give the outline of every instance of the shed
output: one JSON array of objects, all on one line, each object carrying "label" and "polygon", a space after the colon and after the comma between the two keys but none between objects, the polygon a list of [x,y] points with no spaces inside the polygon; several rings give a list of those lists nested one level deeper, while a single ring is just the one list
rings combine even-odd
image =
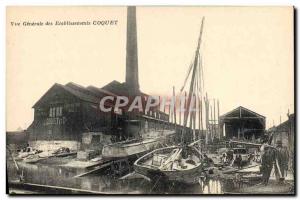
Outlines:
[{"label": "shed", "polygon": [[265,125],[266,121],[265,116],[263,116],[242,106],[239,106],[239,107],[231,111],[224,114],[224,115],[220,116],[220,127],[223,132],[223,136],[229,139],[231,139],[234,137],[238,139],[249,139],[258,138],[264,134],[265,130]]}]

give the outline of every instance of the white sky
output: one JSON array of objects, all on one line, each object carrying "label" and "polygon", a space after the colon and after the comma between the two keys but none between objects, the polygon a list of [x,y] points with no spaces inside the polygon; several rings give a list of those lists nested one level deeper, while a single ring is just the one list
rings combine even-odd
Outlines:
[{"label": "white sky", "polygon": [[[202,16],[206,16],[203,35],[202,52],[204,62],[205,86],[209,96],[220,99],[221,115],[241,105],[267,117],[267,127],[273,124],[273,119],[277,125],[281,114],[283,122],[286,118],[288,108],[292,114],[294,106],[293,35],[293,7],[138,7],[137,12],[139,75],[140,86],[143,91],[149,94],[168,95],[172,93],[172,85],[178,90],[182,86],[189,64],[192,59],[196,46]],[[125,78],[126,16],[126,7],[56,7],[50,8],[26,7],[10,7],[7,12],[7,130],[14,130],[21,126],[23,128],[29,126],[33,119],[33,105],[55,82],[63,84],[71,81],[84,86],[92,85],[101,87],[114,79],[123,82]],[[37,27],[10,27],[10,21],[81,20],[105,20],[107,19],[118,20],[118,25],[103,27],[99,26]]]}]

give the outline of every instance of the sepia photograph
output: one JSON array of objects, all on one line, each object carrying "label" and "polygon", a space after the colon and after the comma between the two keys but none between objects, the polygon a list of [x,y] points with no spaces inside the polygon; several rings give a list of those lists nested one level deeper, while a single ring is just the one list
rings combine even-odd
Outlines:
[{"label": "sepia photograph", "polygon": [[293,6],[101,6],[79,6],[6,6],[6,13],[6,157],[6,194],[11,195],[50,195],[71,194],[100,195],[250,195],[296,195],[295,82],[294,51],[295,31],[294,22],[295,10]]}]

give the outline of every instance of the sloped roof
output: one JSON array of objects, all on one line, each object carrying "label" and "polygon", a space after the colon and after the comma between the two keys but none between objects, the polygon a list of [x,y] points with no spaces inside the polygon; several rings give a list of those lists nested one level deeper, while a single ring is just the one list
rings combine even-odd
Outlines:
[{"label": "sloped roof", "polygon": [[103,96],[103,94],[109,95],[111,96],[115,96],[117,95],[113,93],[108,91],[101,88],[98,88],[90,85],[90,87],[89,85],[86,89],[98,96]]},{"label": "sloped roof", "polygon": [[126,83],[121,83],[115,80],[113,80],[113,81],[107,84],[101,88],[101,89],[112,92],[113,93],[120,95],[128,95],[128,91],[129,91],[127,86]]},{"label": "sloped roof", "polygon": [[[92,86],[84,87],[75,83],[71,82],[68,83],[64,85],[56,83],[33,105],[33,109],[39,105],[43,102],[47,101],[47,98],[50,93],[54,90],[61,89],[74,96],[74,97],[86,102],[90,102],[95,104],[99,104],[100,100],[104,97],[107,96],[111,96],[115,97],[119,95],[125,95],[123,96],[129,95],[128,92],[128,88],[126,84],[127,83],[121,83],[117,81],[113,81],[101,88],[98,88],[94,86]],[[107,102],[106,100],[105,105],[109,106],[113,106],[113,103]],[[140,95],[145,96],[150,96],[146,94],[140,91]],[[161,111],[161,113],[165,113],[163,112]]]},{"label": "sloped roof", "polygon": [[93,87],[95,86],[90,86],[86,88],[80,85],[71,82],[64,85],[56,83],[33,105],[33,109],[35,107],[43,101],[46,97],[51,91],[56,89],[59,88],[64,90],[75,97],[76,97],[82,100],[83,101],[94,103],[99,103],[101,97],[109,95],[116,96],[116,95],[112,93],[99,88]]},{"label": "sloped roof", "polygon": [[[273,130],[282,131],[288,131],[291,125],[291,122],[295,120],[294,115],[294,113],[292,114],[288,117],[290,118],[280,124],[274,127]],[[270,130],[271,132],[271,129]]]},{"label": "sloped roof", "polygon": [[276,125],[276,130],[279,131],[285,131],[283,130],[288,131],[289,129],[290,122],[291,121],[287,120],[286,121],[282,123],[277,126]]},{"label": "sloped roof", "polygon": [[265,119],[265,116],[259,114],[244,107],[240,106],[235,109],[222,115],[222,116],[219,117],[223,119],[228,118],[256,118]]},{"label": "sloped roof", "polygon": [[99,98],[91,92],[87,90],[87,89],[82,86],[75,84],[71,82],[65,85],[62,85],[63,88],[71,93],[77,97],[84,101],[95,103],[97,103],[99,102]]}]

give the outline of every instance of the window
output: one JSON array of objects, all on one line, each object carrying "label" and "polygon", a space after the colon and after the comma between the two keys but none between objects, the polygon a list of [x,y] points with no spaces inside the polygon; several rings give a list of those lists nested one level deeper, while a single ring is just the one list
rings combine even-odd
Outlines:
[{"label": "window", "polygon": [[78,112],[79,111],[80,103],[69,103],[71,104],[66,104],[65,107],[66,111],[70,113],[74,112]]},{"label": "window", "polygon": [[53,108],[50,108],[49,113],[49,117],[53,117],[52,112]]},{"label": "window", "polygon": [[60,106],[61,107],[56,107],[56,115],[57,117],[62,116],[62,107]]},{"label": "window", "polygon": [[49,111],[49,117],[58,117],[62,116],[62,108],[63,110],[62,106],[58,106],[56,107],[51,107]]},{"label": "window", "polygon": [[54,108],[50,108],[50,117],[54,117],[55,116],[55,112],[54,114],[55,110]]},{"label": "window", "polygon": [[55,117],[55,108],[52,108],[52,117]]}]

